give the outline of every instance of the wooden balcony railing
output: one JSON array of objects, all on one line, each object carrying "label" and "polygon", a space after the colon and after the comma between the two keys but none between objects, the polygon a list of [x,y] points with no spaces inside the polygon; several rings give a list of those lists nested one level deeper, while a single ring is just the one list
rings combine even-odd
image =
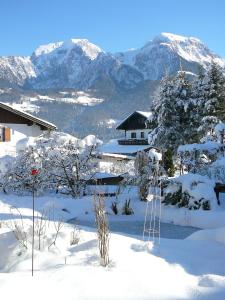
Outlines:
[{"label": "wooden balcony railing", "polygon": [[118,142],[119,145],[148,145],[148,140],[146,139],[119,139]]}]

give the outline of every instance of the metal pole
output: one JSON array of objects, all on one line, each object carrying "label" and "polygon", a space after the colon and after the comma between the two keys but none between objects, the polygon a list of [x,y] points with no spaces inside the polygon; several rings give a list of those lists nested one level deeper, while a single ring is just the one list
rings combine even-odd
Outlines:
[{"label": "metal pole", "polygon": [[32,232],[32,277],[34,273],[34,177],[33,175],[33,180],[32,195],[33,200],[32,202],[33,210],[32,221],[33,225]]}]

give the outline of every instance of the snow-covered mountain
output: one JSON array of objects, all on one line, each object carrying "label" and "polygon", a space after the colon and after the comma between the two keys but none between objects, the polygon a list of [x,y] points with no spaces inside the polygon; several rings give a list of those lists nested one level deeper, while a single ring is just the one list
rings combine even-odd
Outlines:
[{"label": "snow-covered mountain", "polygon": [[29,79],[30,78],[35,78],[36,76],[33,65],[31,61],[30,57],[16,56],[9,56],[7,57],[3,56],[5,57],[0,57],[0,86],[3,85],[17,85],[21,86],[24,85],[25,81]]},{"label": "snow-covered mountain", "polygon": [[146,44],[140,49],[129,50],[129,51],[117,54],[116,56],[121,62],[121,63],[129,65],[135,68],[142,73],[145,79],[157,80],[162,78],[166,71],[170,73],[174,73],[178,71],[181,65],[183,69],[190,72],[197,73],[199,64],[200,65],[207,69],[213,58],[221,67],[225,68],[225,60],[215,54],[205,45],[198,39],[191,37],[185,37],[169,33],[162,33],[157,36],[151,41]]},{"label": "snow-covered mountain", "polygon": [[114,54],[104,52],[102,49],[85,39],[72,39],[68,41],[52,43],[38,47],[30,57],[4,57],[0,58],[0,81],[36,89],[63,88],[72,88],[85,90],[94,86],[103,80],[111,80],[115,85],[126,89],[133,88],[145,80],[158,80],[162,78],[166,71],[173,74],[179,70],[181,65],[184,70],[193,73],[197,73],[200,65],[206,68],[213,59],[225,69],[225,60],[216,55],[205,45],[198,39],[190,37],[185,37],[169,33],[162,33],[146,44],[141,48]]},{"label": "snow-covered mountain", "polygon": [[68,42],[60,42],[39,47],[30,58],[34,66],[36,78],[31,81],[31,85],[37,88],[68,87],[73,87],[81,89],[86,89],[91,87],[99,81],[106,77],[111,80],[117,85],[126,89],[133,88],[141,82],[145,80],[158,80],[162,78],[166,71],[173,74],[179,70],[181,65],[184,70],[193,73],[197,73],[201,64],[206,69],[213,59],[217,61],[221,66],[225,68],[225,60],[221,59],[206,47],[199,39],[180,36],[169,33],[162,33],[146,44],[142,48],[114,54],[106,53],[98,47],[87,40],[75,40],[73,39]]},{"label": "snow-covered mountain", "polygon": [[140,48],[118,53],[108,53],[87,40],[83,39],[73,39],[63,42],[58,42],[40,46],[36,49],[30,57],[0,57],[0,101],[18,105],[24,109],[33,113],[56,124],[61,130],[81,136],[87,135],[91,132],[106,140],[115,137],[116,132],[112,129],[116,125],[111,120],[120,120],[124,118],[135,110],[149,110],[155,89],[166,71],[174,75],[182,67],[190,77],[199,72],[199,65],[207,68],[213,59],[225,69],[225,60],[219,57],[210,50],[198,39],[190,37],[185,37],[167,33],[162,33]]},{"label": "snow-covered mountain", "polygon": [[63,42],[52,43],[47,45],[43,45],[37,48],[34,52],[31,57],[31,61],[34,67],[36,78],[29,83],[36,88],[52,88],[54,85],[54,88],[69,87],[77,87],[81,85],[85,87],[88,85],[85,82],[85,74],[87,74],[91,62],[95,60],[101,52],[103,52],[100,48],[95,45],[84,39],[71,39],[71,40]]}]

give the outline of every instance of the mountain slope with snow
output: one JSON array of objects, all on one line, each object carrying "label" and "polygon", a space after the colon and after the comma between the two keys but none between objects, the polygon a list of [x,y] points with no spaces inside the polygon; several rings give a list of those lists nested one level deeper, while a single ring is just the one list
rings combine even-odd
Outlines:
[{"label": "mountain slope with snow", "polygon": [[33,65],[30,59],[30,57],[16,56],[2,56],[4,57],[0,57],[0,85],[1,83],[5,83],[8,85],[18,85],[22,86],[25,82],[28,79],[36,76]]},{"label": "mountain slope with snow", "polygon": [[82,137],[90,132],[97,135],[104,140],[118,137],[119,133],[114,130],[115,124],[108,125],[109,120],[120,120],[136,110],[148,110],[151,104],[153,94],[165,73],[176,74],[182,68],[190,78],[199,72],[199,65],[207,69],[213,58],[225,71],[225,60],[216,55],[199,40],[191,37],[184,37],[169,33],[162,33],[139,49],[133,49],[119,53],[108,53],[92,43],[85,39],[72,39],[39,46],[30,57],[14,56],[0,57],[0,101],[17,104],[26,109],[34,111],[38,116],[56,124],[59,129]]},{"label": "mountain slope with snow", "polygon": [[131,50],[123,53],[119,53],[115,56],[124,64],[127,64],[135,68],[143,74],[145,79],[157,80],[162,78],[166,71],[173,74],[179,70],[181,65],[184,70],[194,73],[198,73],[198,69],[200,64],[203,68],[207,68],[214,59],[222,68],[225,68],[225,60],[215,54],[198,39],[191,37],[185,37],[169,33],[162,33],[157,36],[151,41],[146,44],[141,49]]},{"label": "mountain slope with snow", "polygon": [[71,39],[67,41],[47,44],[39,46],[30,57],[0,57],[0,82],[5,82],[34,89],[48,89],[73,88],[83,90],[91,88],[104,80],[110,81],[117,86],[121,88],[130,89],[135,87],[145,80],[160,80],[166,71],[173,74],[180,70],[181,65],[184,70],[194,74],[198,73],[200,64],[204,68],[208,67],[212,60],[216,61],[221,67],[225,69],[225,60],[215,54],[197,38],[180,36],[170,33],[162,33],[139,49],[129,50],[124,52],[113,54],[104,52],[102,49],[85,39]]}]

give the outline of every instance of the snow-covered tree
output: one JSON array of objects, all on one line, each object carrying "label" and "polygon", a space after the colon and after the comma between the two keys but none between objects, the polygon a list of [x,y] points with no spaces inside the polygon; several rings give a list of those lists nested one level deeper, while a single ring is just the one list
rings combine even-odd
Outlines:
[{"label": "snow-covered tree", "polygon": [[205,81],[204,96],[206,102],[205,103],[204,112],[205,116],[213,116],[217,117],[220,121],[225,121],[225,77],[219,65],[217,64],[213,61],[209,70],[206,75]]},{"label": "snow-covered tree", "polygon": [[149,133],[149,142],[151,145],[155,145],[164,149],[173,149],[174,152],[178,146],[187,142],[192,142],[197,139],[197,135],[193,129],[198,127],[195,125],[196,120],[192,113],[195,106],[195,103],[192,98],[192,84],[185,78],[185,73],[181,71],[173,78],[166,76],[161,82],[160,87],[156,95],[152,105],[153,115],[153,121],[157,126]]},{"label": "snow-covered tree", "polygon": [[53,190],[71,195],[74,197],[82,195],[85,191],[85,188],[88,180],[93,178],[98,169],[98,165],[96,151],[96,144],[90,145],[71,136],[68,137],[61,134],[56,134],[52,137],[48,138],[44,137],[37,139],[35,144],[27,148],[11,163],[9,168],[3,178],[3,188],[7,191],[11,191],[19,193],[31,192],[33,185],[33,178],[30,171],[34,168],[38,169],[38,173],[35,177],[35,189],[39,192],[47,190]]},{"label": "snow-covered tree", "polygon": [[93,179],[94,175],[97,171],[98,166],[95,154],[95,146],[87,146],[84,148],[78,145],[71,142],[69,142],[61,146],[50,149],[48,155],[50,159],[52,171],[50,176],[54,178],[57,184],[59,191],[64,192],[62,193],[70,194],[74,197],[83,195],[85,192],[85,188],[88,180]]},{"label": "snow-covered tree", "polygon": [[[10,191],[15,192],[20,194],[29,193],[34,189],[40,193],[47,189],[50,184],[50,180],[47,169],[48,169],[46,161],[43,158],[43,152],[33,148],[34,147],[27,147],[21,154],[17,156],[15,160],[12,161],[2,179],[2,182],[4,191]],[[37,169],[38,171],[37,175],[33,176],[32,173],[32,169]]]}]

